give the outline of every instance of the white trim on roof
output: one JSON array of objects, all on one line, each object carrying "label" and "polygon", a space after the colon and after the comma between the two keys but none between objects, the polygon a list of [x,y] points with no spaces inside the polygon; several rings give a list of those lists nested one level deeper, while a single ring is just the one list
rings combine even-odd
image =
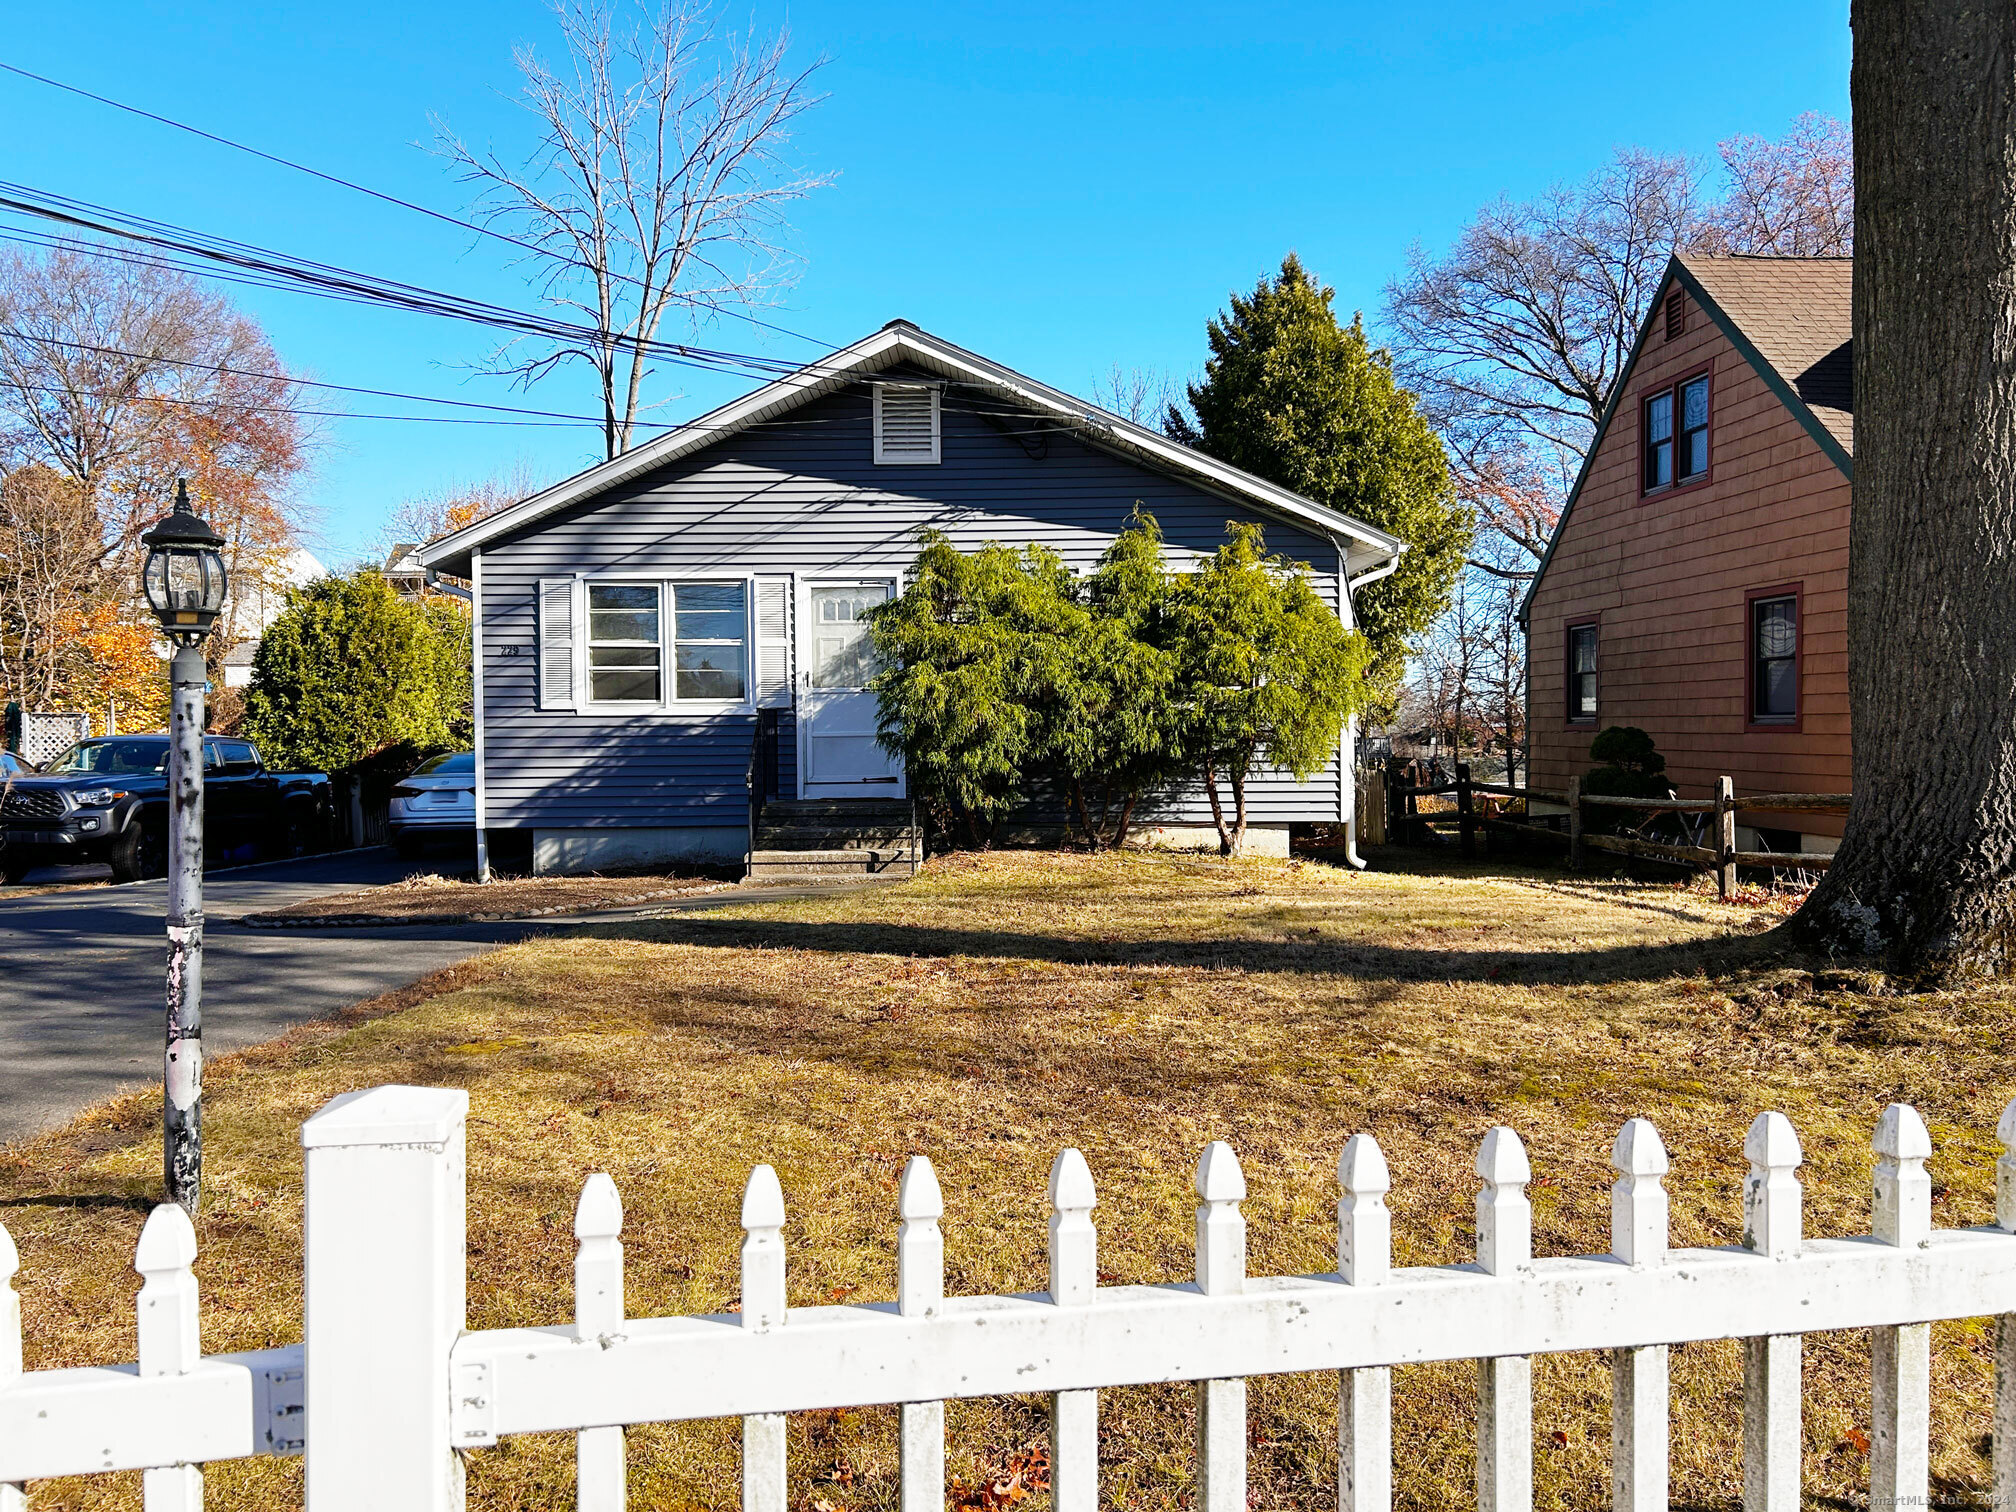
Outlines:
[{"label": "white trim on roof", "polygon": [[906,360],[944,376],[988,386],[1033,410],[1064,422],[1085,442],[1187,477],[1275,514],[1358,544],[1353,565],[1366,571],[1399,556],[1406,544],[1374,527],[1172,441],[1160,434],[991,362],[899,320],[837,352],[665,434],[420,549],[419,556],[426,566],[454,571],[471,550],[522,529],[541,518],[839,388],[863,375]]}]

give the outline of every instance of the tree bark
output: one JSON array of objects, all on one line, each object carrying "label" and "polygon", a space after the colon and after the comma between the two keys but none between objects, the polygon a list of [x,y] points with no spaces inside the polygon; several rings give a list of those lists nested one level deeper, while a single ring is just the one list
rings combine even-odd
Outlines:
[{"label": "tree bark", "polygon": [[1234,838],[1224,816],[1215,767],[1207,764],[1203,770],[1204,783],[1212,814],[1220,839],[1220,854],[1228,856],[1234,853]]},{"label": "tree bark", "polygon": [[1839,857],[1792,926],[1798,936],[1826,948],[1882,956],[1892,971],[1934,981],[2016,969],[2016,79],[2016,12],[2006,5],[1953,4],[1938,0],[1855,0],[1852,11],[1857,245],[1853,309],[1856,446],[1848,605],[1854,800]]}]

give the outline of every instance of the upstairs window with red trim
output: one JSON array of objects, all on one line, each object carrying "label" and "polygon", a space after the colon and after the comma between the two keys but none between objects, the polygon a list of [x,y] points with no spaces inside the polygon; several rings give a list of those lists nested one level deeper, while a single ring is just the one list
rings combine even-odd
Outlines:
[{"label": "upstairs window with red trim", "polygon": [[1706,477],[1709,467],[1710,405],[1710,376],[1704,372],[1649,395],[1643,403],[1642,491],[1648,494],[1672,487],[1689,485]]}]

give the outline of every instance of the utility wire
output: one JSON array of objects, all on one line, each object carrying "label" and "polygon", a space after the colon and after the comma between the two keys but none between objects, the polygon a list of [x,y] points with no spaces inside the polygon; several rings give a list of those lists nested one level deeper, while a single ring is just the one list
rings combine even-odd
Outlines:
[{"label": "utility wire", "polygon": [[[482,236],[498,240],[542,256],[550,255],[536,244],[480,224],[413,202],[178,120],[49,77],[0,60],[0,69],[18,76],[197,137]],[[833,344],[735,309],[719,311],[780,334],[831,350]],[[614,273],[617,280],[642,287],[642,281],[626,274]]]}]

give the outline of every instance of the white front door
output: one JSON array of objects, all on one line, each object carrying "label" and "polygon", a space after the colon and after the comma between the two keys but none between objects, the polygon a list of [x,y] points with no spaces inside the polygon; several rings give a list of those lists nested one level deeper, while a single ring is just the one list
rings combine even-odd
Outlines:
[{"label": "white front door", "polygon": [[876,697],[865,686],[877,671],[865,611],[890,599],[896,587],[892,579],[806,582],[798,610],[800,688],[796,698],[801,798],[901,798],[907,796],[902,761],[883,750],[877,742]]}]

